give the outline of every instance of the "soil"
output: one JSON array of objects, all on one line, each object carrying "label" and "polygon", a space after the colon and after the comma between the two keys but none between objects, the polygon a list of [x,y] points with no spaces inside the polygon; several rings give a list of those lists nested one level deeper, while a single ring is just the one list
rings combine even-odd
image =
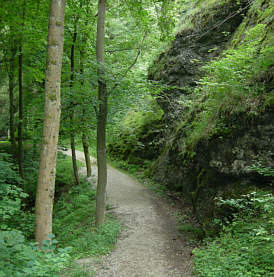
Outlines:
[{"label": "soil", "polygon": [[[115,214],[125,227],[120,236],[113,252],[104,256],[99,260],[92,258],[82,259],[77,262],[85,267],[95,271],[95,277],[187,277],[192,276],[192,259],[191,255],[193,248],[187,243],[187,239],[176,229],[178,208],[173,205],[171,201],[164,197],[160,197],[131,177],[108,165],[107,201],[112,207],[111,211]],[[91,170],[94,174],[93,178],[96,178],[96,160],[92,158],[93,165]],[[77,150],[77,159],[84,162],[84,154]],[[80,170],[84,174],[85,168]],[[69,149],[66,154],[70,155]]]}]

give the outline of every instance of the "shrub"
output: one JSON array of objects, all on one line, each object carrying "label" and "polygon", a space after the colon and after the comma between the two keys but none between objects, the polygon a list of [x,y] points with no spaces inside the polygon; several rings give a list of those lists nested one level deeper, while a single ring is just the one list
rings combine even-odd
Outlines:
[{"label": "shrub", "polygon": [[227,206],[235,211],[234,220],[223,225],[223,230],[219,237],[212,241],[208,240],[202,248],[194,250],[195,260],[195,270],[198,276],[216,277],[251,276],[249,277],[271,276],[274,264],[274,258],[273,247],[274,239],[272,231],[274,226],[274,199],[273,195],[265,192],[254,192],[243,196],[241,199],[231,199],[225,200],[218,198],[218,204]]},{"label": "shrub", "polygon": [[60,276],[59,273],[65,268],[68,263],[70,258],[69,253],[69,248],[63,249],[56,249],[55,245],[58,241],[52,240],[52,244],[45,240],[41,251],[35,243],[27,242],[21,232],[16,230],[10,231],[0,231],[0,277],[12,276],[13,277],[31,277],[35,276],[52,277]]},{"label": "shrub", "polygon": [[[249,115],[257,115],[265,108],[265,104],[270,96],[263,96],[265,89],[264,84],[258,80],[258,76],[260,76],[269,69],[272,64],[272,59],[274,52],[274,47],[267,44],[263,45],[267,29],[265,24],[258,24],[245,33],[245,37],[240,45],[235,49],[230,49],[225,52],[222,57],[208,64],[204,69],[207,75],[200,80],[198,88],[196,89],[197,99],[197,104],[193,106],[190,114],[198,110],[196,117],[193,122],[187,138],[187,144],[193,146],[197,144],[200,140],[209,138],[216,133],[225,129],[226,122],[225,118],[231,118],[233,115],[245,112]],[[199,96],[202,99],[198,100]]]},{"label": "shrub", "polygon": [[22,199],[26,198],[27,194],[23,192],[22,188],[19,186],[22,186],[22,180],[18,175],[13,169],[13,165],[8,154],[0,153],[0,174],[1,178],[0,179],[0,230],[7,230],[10,228],[11,224],[15,217],[20,217],[22,213],[21,211]]},{"label": "shrub", "polygon": [[109,138],[108,149],[109,153],[112,158],[126,161],[131,164],[143,164],[143,160],[151,160],[157,156],[159,146],[161,142],[159,138],[163,129],[161,118],[163,117],[163,112],[154,99],[150,97],[145,99],[143,103],[133,109],[129,110],[123,118],[117,118],[114,123],[114,127],[112,131],[112,137]]},{"label": "shrub", "polygon": [[96,230],[95,223],[95,191],[88,182],[84,182],[82,181],[80,185],[72,187],[67,193],[62,195],[54,207],[54,214],[53,229],[60,243],[60,247],[70,246],[74,249],[72,255],[75,257],[80,257],[104,254],[108,253],[112,248],[120,231],[120,225],[114,220],[107,216],[106,224]]}]

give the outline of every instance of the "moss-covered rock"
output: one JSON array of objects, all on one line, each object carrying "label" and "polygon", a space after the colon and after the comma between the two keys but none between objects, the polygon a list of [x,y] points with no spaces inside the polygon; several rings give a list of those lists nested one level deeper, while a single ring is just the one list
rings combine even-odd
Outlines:
[{"label": "moss-covered rock", "polygon": [[233,34],[242,21],[246,12],[243,8],[247,1],[241,1],[230,0],[226,1],[205,1],[200,5],[198,0],[195,6],[183,17],[182,21],[185,22],[168,51],[161,54],[149,69],[149,79],[163,82],[168,85],[177,87],[175,88],[166,90],[163,98],[159,97],[158,101],[164,110],[168,112],[170,103],[167,99],[175,97],[183,93],[189,93],[196,86],[199,79],[203,74],[201,67],[208,62],[219,55],[225,49]]},{"label": "moss-covered rock", "polygon": [[[152,177],[169,188],[183,192],[189,196],[198,212],[203,210],[204,214],[214,213],[214,197],[223,194],[232,195],[233,190],[240,193],[251,185],[266,185],[273,181],[270,176],[263,176],[260,168],[273,168],[274,142],[272,138],[274,132],[273,81],[273,58],[274,54],[273,31],[273,7],[270,0],[238,1],[232,0],[212,0],[200,1],[189,1],[182,19],[184,23],[168,51],[162,53],[149,69],[149,78],[166,84],[168,88],[159,95],[158,103],[164,112],[164,116],[156,120],[140,124],[134,123],[138,128],[130,128],[131,132],[125,130],[121,135],[126,152],[120,158],[142,164],[143,159],[153,160],[150,172]],[[121,147],[121,142],[113,147],[114,152]],[[134,139],[129,141],[133,134]]]},{"label": "moss-covered rock", "polygon": [[[214,197],[223,193],[234,190],[242,193],[242,188],[247,188],[253,184],[261,186],[272,182],[271,177],[264,177],[251,167],[259,162],[261,167],[274,168],[274,142],[272,138],[274,132],[273,85],[273,7],[269,0],[257,0],[253,1],[204,1],[208,6],[195,7],[193,11],[188,13],[184,19],[185,23],[169,50],[161,55],[149,71],[149,78],[163,82],[174,87],[165,91],[159,98],[159,102],[165,113],[165,119],[169,126],[165,134],[165,142],[159,156],[154,163],[150,171],[153,178],[173,189],[183,191],[198,204],[196,209],[208,207],[208,212],[214,205]],[[177,111],[176,122],[169,122]],[[207,65],[206,71],[201,67]]]}]

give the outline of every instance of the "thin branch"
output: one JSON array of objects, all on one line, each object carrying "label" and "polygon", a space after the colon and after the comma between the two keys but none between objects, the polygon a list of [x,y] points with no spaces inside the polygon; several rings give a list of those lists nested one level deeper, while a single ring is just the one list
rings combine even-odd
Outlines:
[{"label": "thin branch", "polygon": [[110,53],[122,51],[126,51],[137,50],[138,49],[139,51],[139,48],[125,48],[123,49],[119,49],[107,50],[104,52]]},{"label": "thin branch", "polygon": [[[253,2],[253,0],[249,2],[248,5],[243,8],[240,9],[234,12],[228,16],[223,20],[218,22],[212,27],[204,33],[199,36],[198,35],[198,39],[200,39],[206,35],[213,30],[221,26],[230,19],[234,17],[245,10],[249,8]],[[194,37],[195,37],[195,33],[194,35],[190,35]]]},{"label": "thin branch", "polygon": [[[134,66],[136,64],[141,53],[142,47],[146,38],[147,34],[145,33],[142,40],[140,47],[139,46],[137,54],[134,60],[131,65],[130,65],[122,76],[121,75],[120,81],[126,77],[126,76]],[[117,81],[116,84],[109,90],[112,91],[120,84]]]}]

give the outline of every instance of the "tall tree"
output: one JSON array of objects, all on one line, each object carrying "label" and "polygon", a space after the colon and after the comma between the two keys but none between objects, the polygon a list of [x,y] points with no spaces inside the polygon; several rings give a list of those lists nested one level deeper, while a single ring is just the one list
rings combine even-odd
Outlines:
[{"label": "tall tree", "polygon": [[107,88],[105,78],[104,57],[105,21],[106,4],[106,0],[98,0],[98,16],[97,27],[96,50],[96,54],[98,70],[98,92],[99,108],[97,116],[97,155],[98,177],[97,185],[96,204],[96,226],[98,227],[104,223],[105,219],[105,197],[107,181],[107,174],[106,151],[106,134],[107,112]]},{"label": "tall tree", "polygon": [[11,38],[11,47],[9,63],[8,69],[9,89],[9,123],[10,139],[12,147],[13,155],[14,159],[16,156],[16,148],[15,135],[14,116],[14,89],[15,86],[14,81],[15,60],[16,50],[17,52],[17,50],[15,46],[14,39],[15,38]]},{"label": "tall tree", "polygon": [[22,34],[24,33],[25,8],[25,1],[23,1],[22,13],[22,17],[20,26],[21,30],[21,33],[19,37],[18,58],[18,78],[19,98],[19,104],[18,108],[19,112],[18,131],[18,161],[19,173],[22,179],[24,178],[23,169],[23,40],[24,38]]},{"label": "tall tree", "polygon": [[75,75],[75,45],[77,37],[77,20],[75,20],[74,27],[72,43],[71,47],[70,58],[70,70],[71,68],[70,81],[71,97],[72,107],[70,113],[70,137],[71,145],[72,159],[73,169],[75,180],[76,185],[79,185],[80,181],[79,182],[79,177],[77,165],[77,161],[75,143],[74,124],[74,113],[73,96],[72,91]]},{"label": "tall tree", "polygon": [[38,183],[35,207],[36,218],[35,239],[41,245],[42,241],[48,239],[48,235],[52,233],[52,215],[55,185],[56,161],[59,130],[59,125],[61,109],[60,102],[60,94],[61,72],[63,51],[64,35],[64,16],[65,0],[51,0],[50,5],[47,56],[45,88],[45,107],[44,114],[43,135],[41,147],[38,177]]},{"label": "tall tree", "polygon": [[[84,120],[86,112],[85,106],[84,105],[82,112],[82,116],[84,124],[84,127],[82,131],[82,142],[85,158],[87,173],[87,177],[90,177],[91,175],[91,164],[89,150],[89,145],[87,133],[87,128],[85,120]],[[82,77],[81,78],[81,85],[83,88],[84,84],[84,77],[83,79],[84,71],[84,61],[83,63],[84,57],[84,50],[80,48],[80,73]],[[87,39],[84,39],[84,43],[86,40]]]},{"label": "tall tree", "polygon": [[18,161],[19,173],[22,179],[23,179],[23,136],[22,132],[23,130],[23,64],[22,41],[21,41],[19,46],[18,63],[18,77],[19,97],[19,113],[18,132]]}]

